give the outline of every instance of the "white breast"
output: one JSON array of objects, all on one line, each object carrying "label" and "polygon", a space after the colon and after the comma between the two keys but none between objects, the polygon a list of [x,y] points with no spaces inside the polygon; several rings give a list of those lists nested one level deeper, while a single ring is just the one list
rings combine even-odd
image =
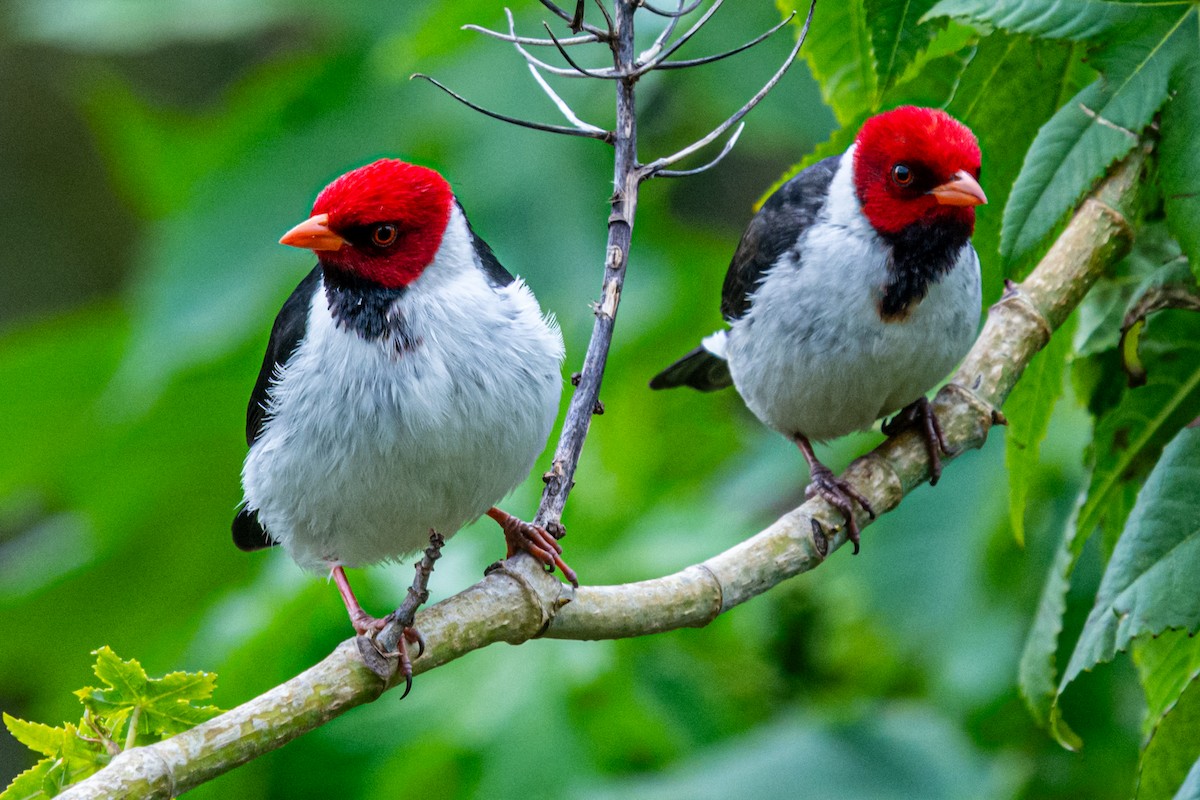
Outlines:
[{"label": "white breast", "polygon": [[272,389],[269,418],[242,471],[247,504],[267,530],[304,567],[323,570],[331,563],[354,566],[402,557],[426,545],[431,527],[448,537],[496,503],[528,475],[548,436],[556,416],[561,392],[562,339],[553,319],[544,318],[530,290],[519,280],[498,290],[489,284],[474,262],[464,221],[456,208],[436,259],[397,302],[417,346],[399,353],[391,342],[369,342],[335,324],[322,287],[317,290],[305,339]]},{"label": "white breast", "polygon": [[949,274],[931,286],[927,295],[903,321],[883,322],[876,311],[887,276],[886,251],[861,214],[851,181],[852,153],[846,154],[832,182],[830,199],[819,221],[810,228],[802,245],[803,265],[787,259],[773,268],[753,296],[750,312],[732,324],[725,349],[734,383],[749,407],[764,423],[786,435],[800,433],[820,441],[870,427],[877,419],[910,404],[948,374],[965,355],[975,337],[981,303],[979,264],[974,249],[967,244]]}]

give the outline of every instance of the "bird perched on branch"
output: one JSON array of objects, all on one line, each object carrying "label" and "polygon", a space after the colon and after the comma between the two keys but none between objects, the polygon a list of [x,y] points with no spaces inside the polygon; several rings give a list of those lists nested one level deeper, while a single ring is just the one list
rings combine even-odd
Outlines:
[{"label": "bird perched on branch", "polygon": [[796,442],[811,469],[808,496],[819,494],[845,515],[849,537],[858,553],[859,535],[853,504],[875,517],[868,500],[824,466],[813,453],[812,440],[827,440],[872,426],[875,420],[901,410],[883,429],[888,433],[916,424],[927,442],[933,484],[940,476],[940,452],[950,453],[924,394],[957,365],[975,338],[981,306],[980,264],[971,242],[977,205],[987,202],[978,181],[982,156],[972,131],[941,110],[909,106],[878,114],[865,122],[849,150],[807,167],[772,194],[745,230],[725,277],[720,311],[730,327],[706,337],[701,345],[652,379],[651,388],[660,389],[686,385],[706,392],[734,385],[758,419]]},{"label": "bird perched on branch", "polygon": [[365,635],[384,626],[360,607],[343,569],[396,559],[421,550],[435,530],[448,537],[484,512],[502,524],[510,556],[521,549],[575,581],[554,537],[495,508],[495,504],[526,477],[543,448],[556,417],[561,391],[562,338],[553,318],[543,315],[531,290],[503,268],[487,244],[475,234],[446,180],[433,170],[394,159],[383,159],[338,177],[319,194],[308,219],[285,233],[280,243],[314,251],[319,262],[287,300],[276,319],[247,414],[248,453],[242,473],[245,500],[232,525],[234,542],[245,551],[281,544],[303,568],[331,570],[356,631]]}]

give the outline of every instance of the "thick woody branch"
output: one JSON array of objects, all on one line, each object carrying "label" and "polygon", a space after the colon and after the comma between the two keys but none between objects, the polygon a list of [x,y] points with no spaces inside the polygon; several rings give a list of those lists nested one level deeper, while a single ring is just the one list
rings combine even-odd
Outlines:
[{"label": "thick woody branch", "polygon": [[[433,669],[481,647],[501,641],[516,644],[535,638],[596,639],[638,636],[685,627],[698,627],[788,578],[818,567],[846,539],[840,514],[814,498],[729,550],[666,577],[625,585],[572,588],[545,574],[527,556],[511,560],[472,587],[418,614],[417,623],[428,639],[426,654],[414,663],[415,674]],[[938,394],[934,405],[952,447],[981,447],[1003,403],[1031,359],[1078,304],[1099,276],[1128,251],[1133,233],[1126,218],[1138,188],[1147,150],[1140,147],[1081,205],[1051,250],[1022,284],[1014,284],[990,310],[983,331],[950,384]],[[59,796],[67,800],[86,798],[165,798],[174,796],[288,742],[356,706],[375,699],[390,686],[363,663],[353,640],[342,643],[323,661],[288,682],[208,722],[163,742],[122,752],[105,769]],[[914,433],[896,435],[850,466],[845,476],[881,510],[894,508],[905,494],[929,478],[925,446]],[[813,518],[835,533],[829,540],[815,533]]]}]

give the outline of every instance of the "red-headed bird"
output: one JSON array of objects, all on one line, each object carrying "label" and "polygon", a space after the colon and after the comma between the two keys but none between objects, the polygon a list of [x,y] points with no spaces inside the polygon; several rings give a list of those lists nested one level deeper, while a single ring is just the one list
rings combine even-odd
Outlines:
[{"label": "red-headed bird", "polygon": [[928,444],[933,484],[937,482],[945,441],[924,395],[962,360],[975,338],[981,306],[979,259],[971,244],[976,206],[987,202],[979,183],[981,153],[971,130],[939,109],[903,107],[868,118],[848,151],[808,167],[773,193],[745,230],[725,277],[720,311],[730,327],[706,337],[701,345],[651,380],[654,390],[686,385],[706,392],[734,385],[752,412],[763,422],[796,442],[810,467],[808,495],[819,494],[842,512],[856,553],[860,542],[853,502],[875,516],[866,499],[817,460],[810,440],[827,440],[869,427],[879,418],[904,409],[888,430],[917,423]]},{"label": "red-headed bird", "polygon": [[233,522],[233,541],[245,551],[280,544],[303,568],[332,571],[356,632],[364,634],[383,624],[362,610],[342,569],[397,559],[424,548],[433,529],[448,537],[485,512],[503,525],[510,555],[522,549],[575,580],[554,537],[495,508],[495,504],[528,475],[556,419],[562,384],[563,341],[555,321],[542,313],[530,289],[503,268],[487,244],[475,234],[446,180],[434,170],[393,159],[383,159],[338,177],[318,195],[309,218],[284,234],[281,243],[314,251],[319,261],[285,303],[274,324],[264,361],[248,407],[247,438],[250,447],[242,473],[245,503]]}]

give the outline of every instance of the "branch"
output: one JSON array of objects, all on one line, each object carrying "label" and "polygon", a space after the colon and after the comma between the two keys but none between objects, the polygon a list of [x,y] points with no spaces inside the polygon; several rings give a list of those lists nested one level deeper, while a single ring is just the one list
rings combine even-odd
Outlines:
[{"label": "branch", "polygon": [[748,114],[778,83],[786,73],[794,61],[807,36],[815,8],[816,0],[812,0],[804,25],[793,48],[784,62],[776,72],[760,90],[740,109],[705,136],[673,154],[657,159],[641,168],[641,173],[644,178],[653,177],[665,168],[693,154],[709,144]]},{"label": "branch", "polygon": [[609,141],[610,132],[604,131],[593,126],[583,127],[571,127],[552,125],[516,118],[486,109],[466,99],[430,76],[420,73],[414,73],[409,79],[422,79],[432,84],[464,105],[486,116],[518,126],[551,133],[599,139],[603,141]]},{"label": "branch", "polygon": [[655,68],[661,70],[687,68],[712,63],[737,54],[749,49],[762,42],[787,25],[795,18],[797,12],[793,11],[779,23],[753,39],[733,49],[712,55],[683,61],[659,61]]},{"label": "branch", "polygon": [[[516,644],[535,638],[598,639],[638,636],[685,627],[698,627],[786,579],[815,568],[846,541],[842,516],[823,501],[815,498],[781,517],[771,526],[721,554],[665,577],[625,585],[572,588],[544,574],[528,556],[506,561],[482,581],[418,614],[417,623],[430,642],[425,654],[414,663],[415,674],[431,670],[476,649],[501,641]],[[1013,284],[990,310],[982,333],[951,382],[938,393],[934,404],[950,444],[958,450],[981,447],[1000,407],[1033,357],[1082,299],[1098,277],[1127,253],[1133,234],[1125,213],[1134,205],[1149,147],[1138,147],[1078,209],[1059,239],[1022,285]],[[210,721],[160,743],[124,751],[103,770],[59,795],[66,800],[86,798],[167,798],[190,789],[286,743],[358,705],[372,701],[391,686],[362,663],[354,640],[347,640],[317,665],[278,687]],[[851,464],[845,475],[879,510],[889,510],[928,477],[926,449],[916,434],[906,430]],[[829,540],[815,533],[814,518],[835,534]]]}]

